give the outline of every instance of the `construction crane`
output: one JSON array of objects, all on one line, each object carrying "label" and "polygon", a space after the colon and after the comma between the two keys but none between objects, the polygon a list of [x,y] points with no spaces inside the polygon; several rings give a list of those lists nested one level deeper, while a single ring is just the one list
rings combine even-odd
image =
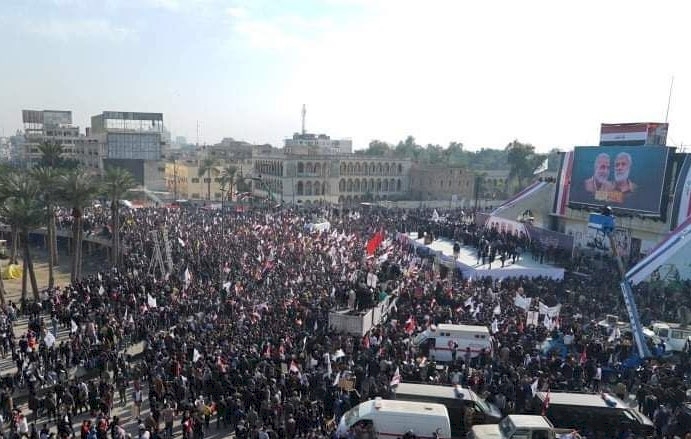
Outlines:
[{"label": "construction crane", "polygon": [[649,349],[643,332],[643,328],[640,322],[640,318],[634,298],[631,284],[626,277],[626,272],[621,257],[618,253],[616,242],[614,237],[615,223],[615,219],[611,207],[607,206],[603,210],[601,214],[590,214],[588,227],[600,231],[608,238],[611,250],[617,264],[621,280],[620,285],[629,318],[632,333],[639,357],[642,359],[652,357]]}]

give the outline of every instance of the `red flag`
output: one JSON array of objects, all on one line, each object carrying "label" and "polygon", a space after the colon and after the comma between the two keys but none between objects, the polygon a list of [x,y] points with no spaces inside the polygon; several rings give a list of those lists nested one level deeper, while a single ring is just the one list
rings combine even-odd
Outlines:
[{"label": "red flag", "polygon": [[398,366],[390,382],[390,386],[392,387],[397,386],[401,383],[401,379],[400,370]]},{"label": "red flag", "polygon": [[410,335],[413,333],[417,325],[416,324],[414,317],[411,315],[407,321],[406,320],[404,329],[407,334]]},{"label": "red flag", "polygon": [[549,387],[545,398],[545,399],[543,403],[542,410],[542,416],[545,416],[547,411],[549,407],[550,401],[550,389]]},{"label": "red flag", "polygon": [[378,247],[382,243],[384,236],[383,237],[383,232],[379,231],[377,231],[367,243],[366,247],[366,251],[368,255],[373,255]]}]

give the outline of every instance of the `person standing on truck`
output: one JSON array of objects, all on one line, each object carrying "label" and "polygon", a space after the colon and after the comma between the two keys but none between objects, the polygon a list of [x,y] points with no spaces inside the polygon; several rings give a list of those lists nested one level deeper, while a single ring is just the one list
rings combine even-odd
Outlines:
[{"label": "person standing on truck", "polygon": [[454,340],[452,347],[452,364],[456,364],[457,358],[457,352],[459,347],[457,343]]}]

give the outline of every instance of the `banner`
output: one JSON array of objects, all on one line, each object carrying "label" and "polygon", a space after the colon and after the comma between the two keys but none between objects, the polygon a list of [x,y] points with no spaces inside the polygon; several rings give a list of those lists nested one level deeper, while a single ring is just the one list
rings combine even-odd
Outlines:
[{"label": "banner", "polygon": [[531,241],[536,241],[541,243],[544,248],[551,247],[567,250],[570,254],[573,250],[574,244],[574,240],[573,236],[533,226],[526,223],[525,228]]},{"label": "banner", "polygon": [[556,305],[552,307],[549,307],[541,301],[539,303],[539,314],[543,314],[546,315],[551,318],[554,318],[558,316],[560,312],[561,306],[561,304]]}]

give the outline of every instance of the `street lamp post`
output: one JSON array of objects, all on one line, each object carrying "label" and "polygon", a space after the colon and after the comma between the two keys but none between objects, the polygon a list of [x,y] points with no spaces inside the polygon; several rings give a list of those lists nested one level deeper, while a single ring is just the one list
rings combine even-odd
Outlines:
[{"label": "street lamp post", "polygon": [[[227,185],[227,179],[224,177],[222,177],[220,182],[221,198],[221,233],[220,242],[223,243],[225,239],[225,204]],[[223,287],[223,268],[224,270],[223,261],[222,257],[220,262],[219,279],[219,292]],[[222,243],[220,248],[224,248]]]}]

